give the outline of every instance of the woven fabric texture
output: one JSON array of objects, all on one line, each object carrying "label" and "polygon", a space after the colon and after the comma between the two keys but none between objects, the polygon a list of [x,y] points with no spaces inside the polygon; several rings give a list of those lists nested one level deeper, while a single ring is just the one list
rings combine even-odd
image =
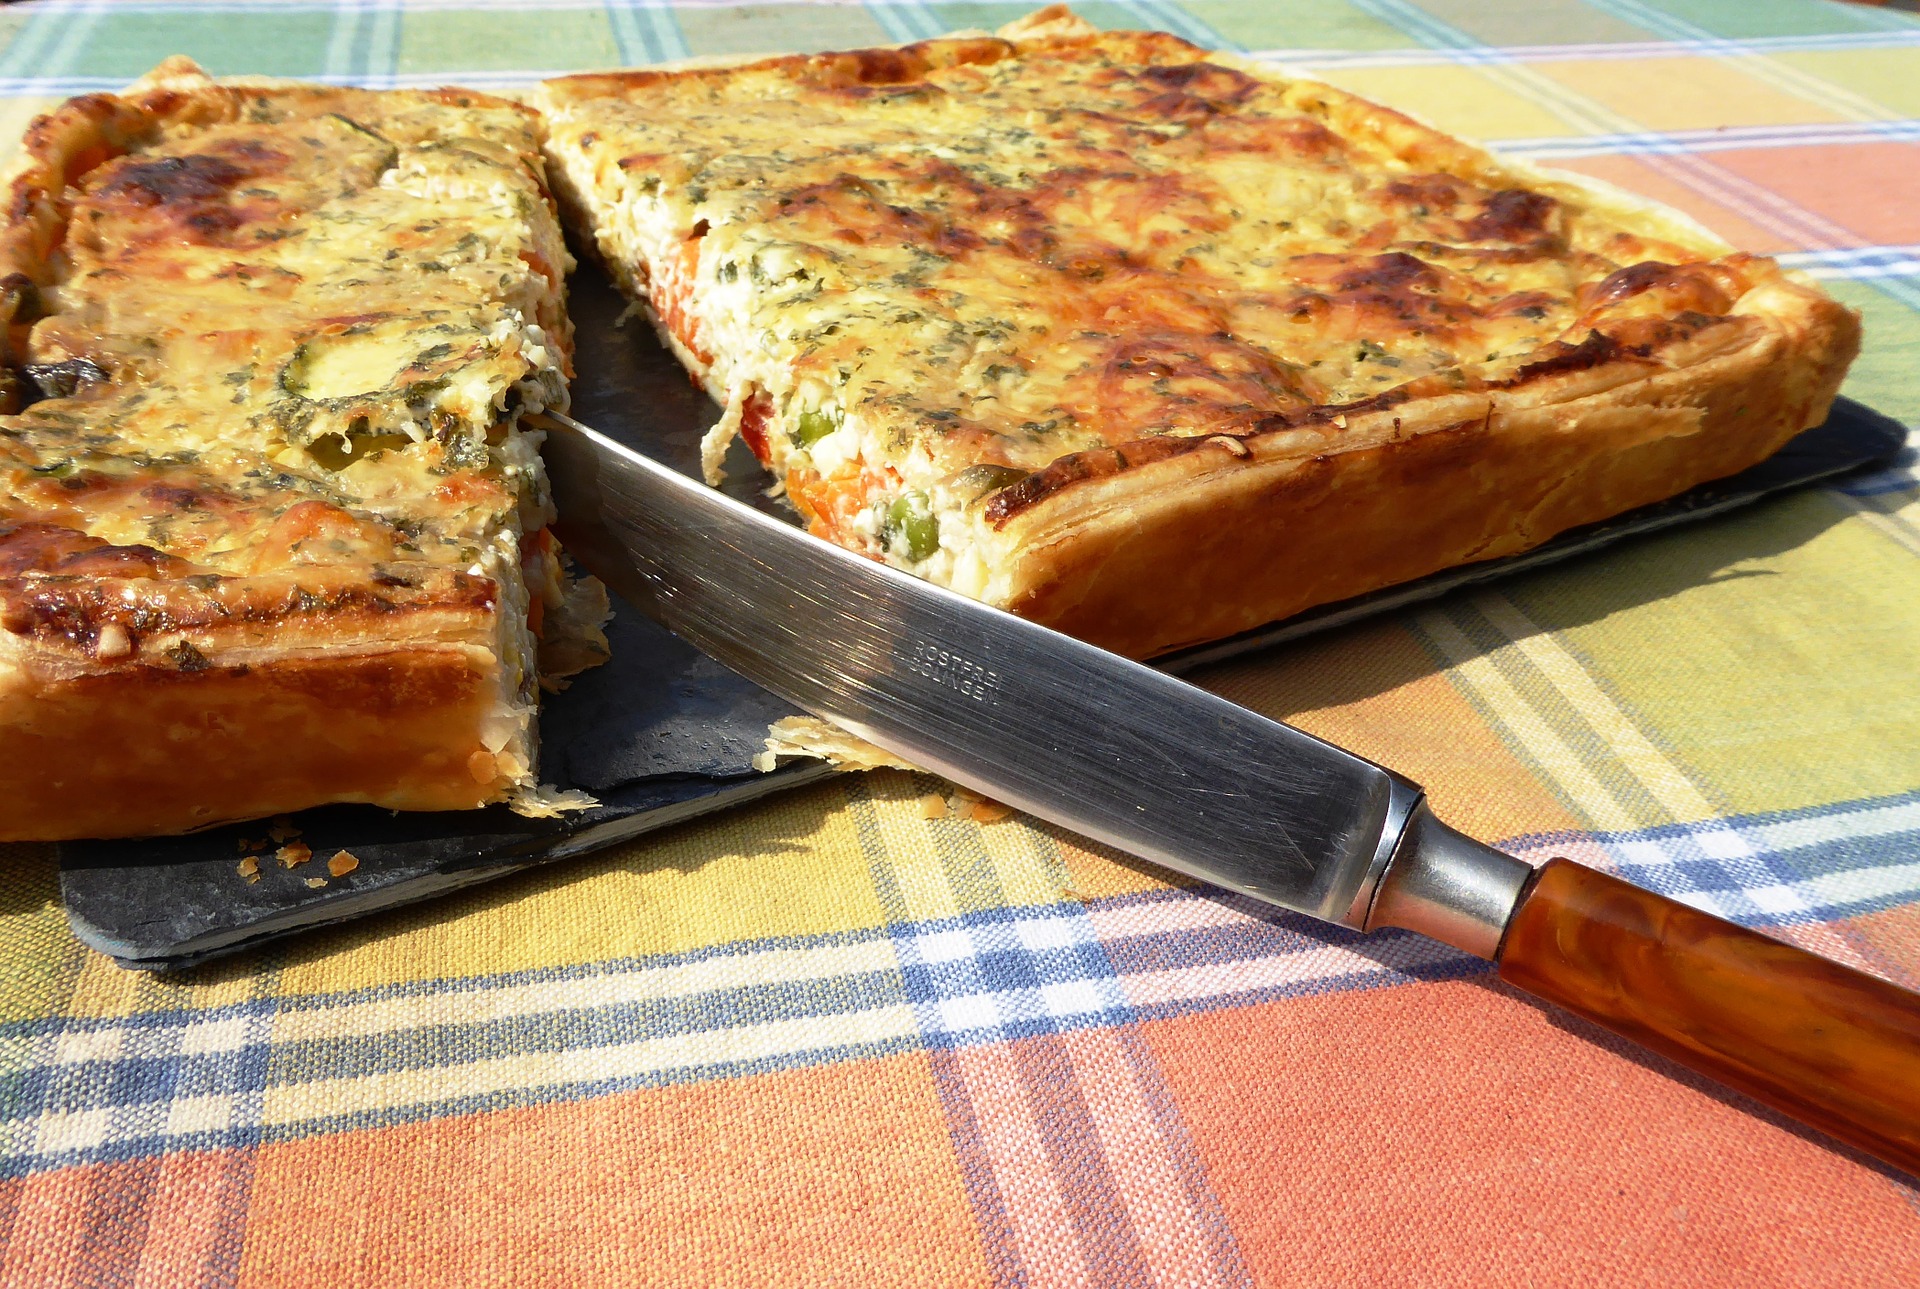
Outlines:
[{"label": "woven fabric texture", "polygon": [[[1026,819],[923,818],[930,780],[884,771],[805,788],[624,847],[170,977],[124,972],[70,938],[48,848],[0,854],[0,1284],[1701,1284],[1920,1284],[1920,1197],[1909,1180],[1492,981],[1487,965],[1409,935],[1354,936],[1189,884]],[[1532,860],[1562,853],[1913,986],[1920,973],[1920,487],[1911,452],[1884,468],[1210,671],[1202,682],[1418,778],[1450,822]],[[1866,345],[1846,392],[1909,425],[1920,424],[1920,19],[1892,8],[1778,0],[1088,0],[1083,16],[1282,60],[1518,156],[1591,174],[1684,209],[1737,244],[1809,271],[1865,316]],[[365,85],[524,85],[556,71],[714,54],[898,42],[1011,19],[1030,6],[1004,3],[757,4],[478,0],[57,0],[0,7],[0,136],[68,95],[119,86],[176,51],[221,74],[262,73]]]}]

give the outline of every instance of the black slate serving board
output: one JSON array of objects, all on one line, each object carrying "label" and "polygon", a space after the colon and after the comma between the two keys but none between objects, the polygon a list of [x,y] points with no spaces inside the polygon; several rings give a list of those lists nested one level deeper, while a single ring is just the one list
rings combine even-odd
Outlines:
[{"label": "black slate serving board", "polygon": [[[832,771],[816,763],[791,764],[762,775],[750,766],[770,724],[795,711],[616,602],[611,662],[582,676],[542,706],[542,781],[593,793],[601,806],[548,821],[522,818],[505,809],[413,815],[350,805],[306,811],[290,820],[316,859],[290,871],[265,856],[257,884],[237,872],[242,839],[260,840],[268,830],[259,822],[173,838],[62,845],[61,887],[71,926],[82,941],[132,968],[179,968],[286,934],[446,893],[540,863],[580,856],[649,831],[825,777]],[[1766,463],[1666,502],[1568,533],[1529,553],[1447,571],[1158,660],[1177,673],[1598,549],[1621,539],[1716,515],[1764,496],[1885,459],[1905,442],[1899,423],[1842,399],[1826,423],[1801,435]],[[638,318],[621,324],[626,305],[599,269],[585,263],[569,285],[578,346],[573,416],[691,474],[698,474],[698,442],[719,413]],[[764,495],[765,477],[737,443],[724,491],[789,520],[792,512]],[[360,866],[345,877],[329,878],[324,860],[342,848],[355,854]]]}]

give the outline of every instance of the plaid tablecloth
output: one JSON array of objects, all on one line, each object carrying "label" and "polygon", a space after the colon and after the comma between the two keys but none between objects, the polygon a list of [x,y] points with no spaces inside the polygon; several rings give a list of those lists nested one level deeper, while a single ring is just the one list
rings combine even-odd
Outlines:
[{"label": "plaid tablecloth", "polygon": [[[1193,887],[1029,821],[922,817],[929,781],[884,772],[839,779],[626,847],[176,977],[124,973],[68,937],[46,848],[11,848],[0,860],[0,1283],[345,1283],[1828,1284],[1920,1284],[1920,1194],[1906,1181],[1758,1107],[1498,986],[1483,963],[1397,933],[1361,939]],[[1920,492],[1909,458],[1889,468],[1215,671],[1206,684],[1418,777],[1450,821],[1528,858],[1564,853],[1911,985],[1920,969]],[[1520,155],[1594,174],[1688,210],[1735,242],[1809,270],[1865,315],[1867,342],[1848,392],[1913,425],[1920,403],[1920,20],[1888,9],[1744,0],[1137,0],[1083,5],[1086,17],[1280,58]],[[375,85],[523,83],[562,70],[715,53],[899,41],[1015,17],[1023,4],[795,4],[119,1],[0,8],[0,130],[10,136],[59,96],[120,85],[172,51],[212,68]]]}]

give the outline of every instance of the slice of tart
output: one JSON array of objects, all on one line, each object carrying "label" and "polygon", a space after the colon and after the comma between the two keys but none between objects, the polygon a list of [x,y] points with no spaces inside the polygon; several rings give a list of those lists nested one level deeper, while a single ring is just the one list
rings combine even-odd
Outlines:
[{"label": "slice of tart", "polygon": [[1518,166],[1334,88],[1154,33],[1099,33],[1057,8],[992,35],[712,67],[571,75],[543,86],[555,192],[596,250],[726,412],[712,439],[714,465],[729,434],[744,438],[818,534],[978,598],[1137,657],[1208,640],[1459,563],[1496,557],[1751,465],[1823,417],[1858,340],[1855,315],[1767,259],[1736,253],[1683,218],[1579,179]]},{"label": "slice of tart", "polygon": [[576,626],[554,651],[572,668],[593,661],[605,593],[562,577],[536,435],[517,428],[522,411],[564,407],[570,339],[562,285],[568,262],[544,184],[538,115],[516,104],[458,91],[380,93],[312,86],[218,86],[184,60],[172,60],[126,93],[77,98],[30,128],[0,238],[9,382],[0,444],[0,839],[160,834],[340,801],[441,810],[504,801],[550,809],[536,782],[535,715],[544,628],[559,620]]}]

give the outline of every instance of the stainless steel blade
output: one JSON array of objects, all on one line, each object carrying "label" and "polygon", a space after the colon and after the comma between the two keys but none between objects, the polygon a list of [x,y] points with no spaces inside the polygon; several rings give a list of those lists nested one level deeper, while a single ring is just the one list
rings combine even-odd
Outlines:
[{"label": "stainless steel blade", "polygon": [[1374,887],[1421,796],[1416,785],[1363,758],[1153,670],[859,557],[755,511],[587,427],[553,415],[543,452],[560,512],[560,537],[575,558],[668,628],[761,686],[921,766],[1041,817],[1161,865],[1293,910],[1357,928],[1364,927]]}]

